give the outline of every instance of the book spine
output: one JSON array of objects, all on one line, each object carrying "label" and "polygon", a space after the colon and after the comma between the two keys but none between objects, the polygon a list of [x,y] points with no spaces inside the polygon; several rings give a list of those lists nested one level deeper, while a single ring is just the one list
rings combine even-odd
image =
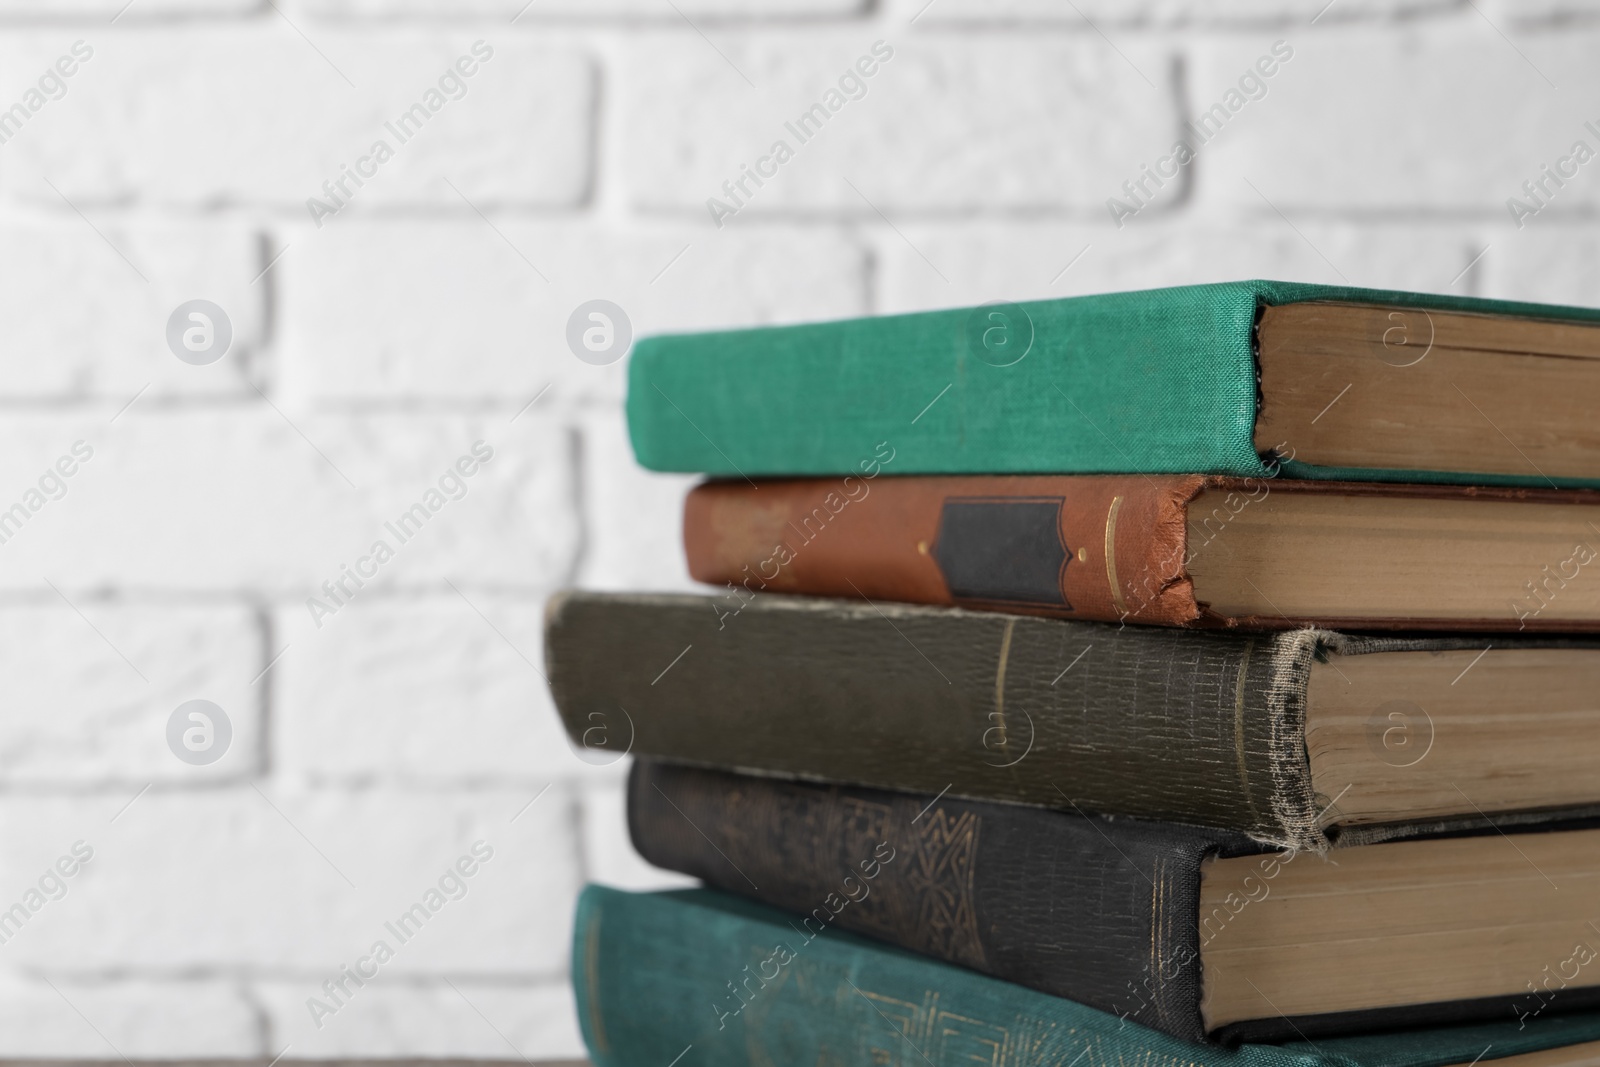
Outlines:
[{"label": "book spine", "polygon": [[1186,1039],[1201,1040],[1200,949],[1196,920],[1201,859],[1224,845],[1250,850],[1248,840],[1163,824],[1105,820],[1035,808],[787,781],[640,761],[631,773],[627,814],[634,845],[647,861],[795,913],[798,927],[814,934],[834,926],[1083,1004]]},{"label": "book spine", "polygon": [[1311,664],[1324,634],[1306,630],[1255,634],[1082,623],[1019,615],[757,594],[750,599],[569,593],[552,598],[546,621],[546,665],[555,702],[573,741],[600,757],[624,753],[838,782],[1168,820],[1234,830],[1287,846],[1324,850],[1304,739],[1305,695]]},{"label": "book spine", "polygon": [[1073,1002],[1030,991],[932,960],[922,959],[835,931],[809,936],[791,916],[704,890],[641,894],[589,886],[580,898],[575,924],[573,975],[581,1029],[595,1067],[684,1064],[700,1067],[745,1067],[749,1064],[893,1064],[935,1067],[1070,1065],[1140,1064],[1144,1067],[1188,1067],[1201,1062],[1218,1067],[1313,1067],[1334,1061],[1310,1051],[1253,1046],[1230,1049],[1197,1046]]},{"label": "book spine", "polygon": [[1215,473],[1260,477],[1266,471],[1253,443],[1256,387],[1253,341],[1259,287],[1246,282],[900,315],[851,321],[644,338],[634,346],[628,369],[627,421],[635,455],[645,468],[744,477],[856,474],[886,447],[894,452],[890,474]]},{"label": "book spine", "polygon": [[690,492],[685,506],[684,539],[690,572],[699,581],[752,593],[774,591],[997,609],[1079,619],[1186,626],[1202,619],[1186,571],[1187,505],[1209,481],[1203,477],[954,477],[878,478],[853,475],[838,479],[708,482]]}]

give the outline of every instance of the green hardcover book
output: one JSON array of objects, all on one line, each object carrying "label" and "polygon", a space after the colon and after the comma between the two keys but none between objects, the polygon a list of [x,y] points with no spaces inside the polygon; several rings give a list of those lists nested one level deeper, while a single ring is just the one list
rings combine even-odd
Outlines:
[{"label": "green hardcover book", "polygon": [[1110,1014],[855,937],[823,924],[702,889],[638,895],[591,885],[579,899],[572,971],[582,1032],[596,1067],[700,1067],[894,1065],[898,1067],[1105,1067],[1127,1064],[1153,1067],[1431,1067],[1495,1062],[1500,1067],[1569,1067],[1596,1062],[1600,1014],[1546,1015],[1495,1023],[1276,1045],[1206,1046],[1178,1040]]},{"label": "green hardcover book", "polygon": [[644,339],[636,346],[630,368],[628,419],[636,456],[646,468],[726,476],[1006,473],[1208,473],[1258,478],[1284,471],[1294,477],[1582,487],[1600,486],[1600,427],[1590,414],[1600,405],[1600,310],[1266,281],[1248,281],[823,323]]}]

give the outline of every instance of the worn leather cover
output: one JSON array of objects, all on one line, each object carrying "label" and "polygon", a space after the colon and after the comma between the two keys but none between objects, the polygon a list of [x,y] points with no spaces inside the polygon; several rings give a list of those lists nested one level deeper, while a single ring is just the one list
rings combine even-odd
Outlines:
[{"label": "worn leather cover", "polygon": [[1260,848],[1242,836],[1170,824],[1104,819],[1033,808],[760,778],[639,760],[629,779],[628,817],[633,843],[645,860],[796,913],[795,924],[818,932],[833,925],[1086,1005],[1194,1041],[1205,1037],[1200,1012],[1199,865],[1207,854],[1252,852]]},{"label": "worn leather cover", "polygon": [[555,701],[573,741],[598,753],[625,751],[714,766],[926,792],[1182,821],[1231,829],[1303,847],[1324,848],[1303,740],[1303,697],[1318,639],[1314,630],[1252,635],[1068,622],[1021,615],[768,595],[740,605],[700,596],[572,593],[551,598],[546,621],[546,667]]},{"label": "worn leather cover", "polygon": [[[849,478],[704,483],[690,492],[685,505],[684,540],[691,575],[699,581],[748,589],[985,608],[1084,619],[1185,625],[1202,617],[1185,574],[1186,504],[1205,487],[1223,481],[1202,476],[1119,477],[1067,476]],[[1233,479],[1243,491],[1267,485],[1261,479]]]},{"label": "worn leather cover", "polygon": [[[1283,846],[1324,850],[1331,844],[1318,820],[1335,799],[1314,794],[1305,742],[1306,691],[1312,663],[1319,656],[1484,647],[1476,636],[1353,636],[1317,630],[1240,633],[1083,623],[1012,614],[772,595],[750,599],[570,592],[551,598],[546,619],[546,663],[552,694],[572,740],[596,759],[616,759],[624,752],[754,772],[1215,826]],[[1594,647],[1594,637],[1497,638],[1495,647]],[[1415,830],[1382,825],[1361,831],[1367,841]]]},{"label": "worn leather cover", "polygon": [[[1594,630],[1600,623],[1562,618],[1559,608],[1532,618],[1505,611],[1481,619],[1240,617],[1221,615],[1196,599],[1186,565],[1203,546],[1189,544],[1190,507],[1204,491],[1211,514],[1197,517],[1217,537],[1235,513],[1271,493],[1448,498],[1466,500],[1594,504],[1600,518],[1600,496],[1593,492],[1424,485],[1387,485],[1194,475],[891,477],[853,475],[842,478],[707,482],[690,491],[684,509],[684,540],[690,572],[697,580],[751,594],[768,591],[971,607],[1076,619],[1181,626],[1253,628],[1329,625],[1352,629],[1457,630]],[[1437,575],[1441,582],[1471,579],[1451,569]]]}]

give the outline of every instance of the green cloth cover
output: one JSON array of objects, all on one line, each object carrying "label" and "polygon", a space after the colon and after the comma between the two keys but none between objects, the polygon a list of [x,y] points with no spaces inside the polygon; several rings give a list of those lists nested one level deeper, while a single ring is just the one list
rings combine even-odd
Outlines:
[{"label": "green cloth cover", "polygon": [[[961,309],[816,324],[646,338],[636,344],[629,370],[628,421],[636,457],[646,468],[733,477],[858,474],[882,441],[894,451],[885,473],[1211,473],[1262,477],[1270,472],[1253,447],[1256,393],[1252,338],[1258,306],[1326,300],[1600,322],[1600,310],[1294,283],[1244,281],[1022,303],[1032,327],[1032,345],[1021,360],[1005,367],[970,338],[984,331],[986,310]],[[1284,465],[1291,477],[1545,485],[1544,478],[1456,473],[1334,469],[1298,463]],[[1600,486],[1600,481],[1567,481],[1568,486]]]},{"label": "green cloth cover", "polygon": [[728,895],[705,890],[636,894],[590,885],[578,901],[572,972],[583,1035],[596,1067],[814,1067],[893,1064],[899,1067],[1045,1067],[1181,1067],[1277,1067],[1334,1064],[1355,1067],[1440,1067],[1600,1039],[1600,1014],[1542,1015],[1521,1026],[1516,1020],[1388,1035],[1226,1049],[1183,1042],[1100,1011],[857,937]]}]

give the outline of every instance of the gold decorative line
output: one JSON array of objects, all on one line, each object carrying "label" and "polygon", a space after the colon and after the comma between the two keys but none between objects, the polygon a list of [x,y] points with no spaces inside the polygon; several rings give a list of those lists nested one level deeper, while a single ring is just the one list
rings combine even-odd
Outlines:
[{"label": "gold decorative line", "polygon": [[1235,712],[1234,735],[1236,762],[1239,781],[1253,820],[1259,820],[1259,814],[1250,788],[1245,747],[1245,702],[1249,662],[1256,643],[1253,639],[1246,642],[1239,663],[1235,695]]},{"label": "gold decorative line", "polygon": [[1006,621],[998,660],[994,695],[995,713],[1002,738],[1002,748],[1006,745],[1009,735],[1005,718],[1004,701],[1005,681],[1010,649],[1016,618],[1011,616]]},{"label": "gold decorative line", "polygon": [[598,909],[591,912],[585,933],[585,957],[588,1016],[597,1051],[608,1055],[610,1048],[599,1007],[601,1000],[599,984],[599,947],[600,913]]},{"label": "gold decorative line", "polygon": [[1118,578],[1115,559],[1115,540],[1117,517],[1124,500],[1123,495],[1118,495],[1113,498],[1108,511],[1105,528],[1104,548],[1106,571],[1114,604],[1120,615],[1127,615],[1127,608]]},{"label": "gold decorative line", "polygon": [[1151,906],[1150,970],[1154,980],[1151,986],[1152,995],[1155,1001],[1157,1019],[1162,1018],[1161,995],[1161,987],[1162,961],[1160,948],[1162,940],[1163,894],[1165,883],[1162,870],[1164,864],[1160,858],[1156,858],[1153,865],[1152,873],[1154,877],[1151,883]]},{"label": "gold decorative line", "polygon": [[[1162,926],[1162,900],[1156,884],[1153,880],[1150,884],[1150,974],[1160,974],[1160,958],[1155,951],[1155,942]],[[1155,873],[1159,874],[1163,863],[1158,859],[1155,863]]]},{"label": "gold decorative line", "polygon": [[[1154,871],[1159,892],[1158,914],[1160,918],[1160,929],[1157,957],[1159,969],[1155,973],[1158,977],[1165,972],[1166,952],[1170,947],[1169,941],[1172,936],[1173,916],[1168,910],[1168,900],[1174,894],[1175,882],[1170,863],[1164,860],[1157,860]],[[1166,1021],[1173,1018],[1172,993],[1169,982],[1157,981],[1152,994],[1158,1020]]]}]

